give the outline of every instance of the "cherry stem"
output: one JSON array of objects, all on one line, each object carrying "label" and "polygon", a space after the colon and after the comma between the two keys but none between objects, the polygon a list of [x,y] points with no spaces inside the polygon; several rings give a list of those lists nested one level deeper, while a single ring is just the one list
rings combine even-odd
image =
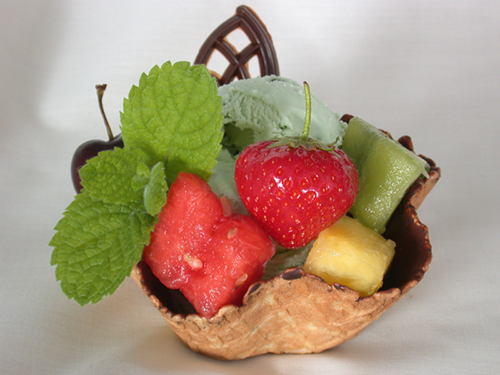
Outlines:
[{"label": "cherry stem", "polygon": [[310,88],[307,82],[305,80],[304,83],[304,88],[306,103],[306,112],[304,128],[301,138],[301,140],[306,141],[308,140],[310,126],[311,120],[311,97]]},{"label": "cherry stem", "polygon": [[113,141],[114,137],[113,133],[106,116],[105,113],[103,106],[103,98],[104,92],[107,86],[106,84],[101,84],[103,85],[96,85],[99,107],[106,127],[109,139],[109,141]]}]

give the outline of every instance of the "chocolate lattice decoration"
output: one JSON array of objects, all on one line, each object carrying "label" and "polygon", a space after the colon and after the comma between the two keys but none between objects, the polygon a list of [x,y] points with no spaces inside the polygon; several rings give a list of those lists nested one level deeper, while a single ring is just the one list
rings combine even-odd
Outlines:
[{"label": "chocolate lattice decoration", "polygon": [[[261,76],[272,75],[279,75],[279,70],[278,61],[271,37],[266,28],[257,15],[248,7],[241,6],[236,9],[236,14],[223,23],[216,29],[215,29],[202,46],[194,62],[196,64],[204,64],[208,66],[210,59],[215,51],[220,52],[228,62],[229,66],[221,73],[216,72],[211,70],[212,75],[216,78],[219,86],[232,82],[235,78],[240,79],[246,79],[251,77],[248,67],[248,62],[255,56],[258,58]],[[227,36],[239,28],[248,38],[250,43],[246,47],[239,51],[227,41]]]}]

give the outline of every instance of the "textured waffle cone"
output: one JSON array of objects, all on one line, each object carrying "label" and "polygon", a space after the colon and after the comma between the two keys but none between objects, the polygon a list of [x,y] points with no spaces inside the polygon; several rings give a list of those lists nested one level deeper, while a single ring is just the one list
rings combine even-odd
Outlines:
[{"label": "textured waffle cone", "polygon": [[[249,289],[240,307],[229,305],[224,307],[210,319],[200,317],[178,291],[169,290],[161,284],[143,261],[135,265],[131,275],[182,341],[193,350],[213,358],[229,360],[240,359],[267,353],[317,353],[336,346],[352,338],[394,304],[421,280],[431,261],[432,256],[427,227],[419,221],[416,210],[440,177],[440,170],[432,160],[424,157],[431,166],[428,179],[420,178],[413,184],[392,216],[384,236],[396,241],[396,255],[384,279],[382,290],[368,297],[361,298],[357,292],[338,284],[329,285],[320,278],[306,273],[300,268],[289,269],[275,278],[253,284]],[[410,137],[404,137],[399,140],[405,147],[414,150]]]}]

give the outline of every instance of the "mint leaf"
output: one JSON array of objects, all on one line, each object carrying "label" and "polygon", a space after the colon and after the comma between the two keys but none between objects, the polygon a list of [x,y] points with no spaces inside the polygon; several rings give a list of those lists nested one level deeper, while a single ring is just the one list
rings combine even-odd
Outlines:
[{"label": "mint leaf", "polygon": [[151,177],[148,183],[144,189],[144,205],[148,214],[153,215],[158,215],[163,207],[166,201],[166,197],[165,195],[168,188],[163,163],[159,162],[151,169]]},{"label": "mint leaf", "polygon": [[153,156],[155,161],[165,162],[167,181],[174,181],[180,171],[195,173],[207,180],[211,174],[221,147],[220,142],[222,138],[222,106],[215,80],[204,65],[191,65],[187,62],[180,62],[173,64],[167,62],[160,67],[156,66],[148,73],[141,76],[138,86],[132,87],[128,99],[124,99],[124,109],[121,114],[122,134],[125,146],[133,149],[140,148]]},{"label": "mint leaf", "polygon": [[150,234],[158,218],[147,214],[137,203],[123,204],[106,203],[92,197],[84,190],[68,207],[63,217],[56,226],[57,232],[49,244],[54,247],[51,259],[51,265],[57,265],[56,278],[61,281],[61,288],[69,298],[74,298],[79,304],[96,303],[107,295],[112,294],[130,273],[134,263],[140,260],[144,246],[148,244],[150,239]]},{"label": "mint leaf", "polygon": [[137,190],[142,189],[146,186],[150,179],[150,171],[149,167],[145,164],[144,163],[140,163],[137,167],[136,175],[133,178],[131,183],[134,190]]},{"label": "mint leaf", "polygon": [[131,183],[138,172],[139,165],[144,165],[151,164],[151,159],[148,154],[140,149],[115,148],[115,150],[101,151],[98,156],[91,159],[80,169],[81,182],[83,187],[89,192],[92,197],[103,200],[108,203],[124,203],[137,202],[142,200],[142,191]]}]

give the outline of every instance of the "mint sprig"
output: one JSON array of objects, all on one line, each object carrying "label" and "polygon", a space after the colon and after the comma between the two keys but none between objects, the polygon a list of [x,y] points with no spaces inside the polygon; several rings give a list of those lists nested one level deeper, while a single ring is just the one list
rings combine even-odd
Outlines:
[{"label": "mint sprig", "polygon": [[56,279],[61,281],[61,287],[65,294],[82,305],[96,302],[113,293],[130,273],[134,263],[139,261],[165,203],[168,187],[168,181],[172,182],[180,171],[195,173],[206,179],[210,177],[221,147],[222,130],[221,100],[217,93],[217,84],[204,65],[192,66],[184,61],[173,65],[169,61],[161,67],[156,66],[147,74],[142,75],[138,86],[132,87],[128,99],[124,99],[124,109],[121,116],[124,147],[102,152],[88,162],[80,171],[83,190],[68,207],[55,228],[56,232],[49,245],[54,247],[50,263],[56,266]]}]

